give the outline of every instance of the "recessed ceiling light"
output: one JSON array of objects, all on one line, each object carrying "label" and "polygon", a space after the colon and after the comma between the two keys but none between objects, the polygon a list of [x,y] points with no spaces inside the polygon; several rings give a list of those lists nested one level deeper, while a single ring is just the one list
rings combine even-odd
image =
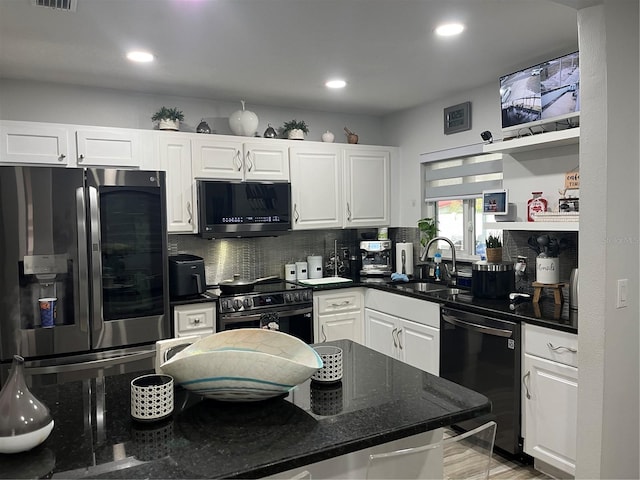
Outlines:
[{"label": "recessed ceiling light", "polygon": [[337,89],[344,88],[346,85],[346,81],[338,79],[333,79],[335,80],[330,80],[325,83],[325,86],[332,89]]},{"label": "recessed ceiling light", "polygon": [[148,52],[142,51],[129,51],[126,56],[129,60],[135,62],[144,63],[148,63],[154,61],[154,55]]},{"label": "recessed ceiling light", "polygon": [[440,36],[452,36],[460,34],[465,29],[464,25],[457,23],[452,23],[450,24],[444,24],[439,26],[435,29],[435,33]]}]

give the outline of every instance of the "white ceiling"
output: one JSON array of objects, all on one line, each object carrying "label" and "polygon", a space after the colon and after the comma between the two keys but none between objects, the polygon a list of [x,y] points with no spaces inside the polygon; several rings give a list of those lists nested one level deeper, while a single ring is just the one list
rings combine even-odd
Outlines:
[{"label": "white ceiling", "polygon": [[[382,115],[445,97],[488,83],[509,72],[577,49],[576,9],[549,0],[77,0],[77,11],[69,13],[32,5],[32,0],[0,0],[0,77],[36,80],[220,100],[246,99],[247,103],[328,111]],[[458,20],[468,25],[463,35],[455,38],[435,38],[432,30],[439,22]],[[150,49],[158,59],[149,65],[133,65],[123,55],[131,48]],[[349,85],[342,91],[329,91],[323,86],[325,79],[336,76],[345,78]]]}]

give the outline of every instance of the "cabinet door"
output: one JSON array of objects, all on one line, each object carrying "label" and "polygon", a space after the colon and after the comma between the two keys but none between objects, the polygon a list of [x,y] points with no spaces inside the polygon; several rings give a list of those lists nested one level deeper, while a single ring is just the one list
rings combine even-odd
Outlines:
[{"label": "cabinet door", "polygon": [[397,318],[388,314],[369,309],[365,309],[365,345],[370,348],[379,352],[398,359]]},{"label": "cabinet door", "polygon": [[344,339],[348,339],[362,344],[362,311],[356,311],[354,312],[340,313],[336,314],[322,315],[318,317],[319,332],[315,342],[323,342]]},{"label": "cabinet door", "polygon": [[189,138],[168,135],[159,137],[159,152],[161,169],[167,172],[166,177],[167,219],[168,233],[195,233],[197,229],[197,218],[195,214],[195,186],[192,174],[191,163],[191,146]]},{"label": "cabinet door", "polygon": [[242,141],[202,139],[194,139],[192,142],[192,165],[194,178],[221,179],[242,180],[244,175],[243,171],[244,167],[243,160],[243,146]]},{"label": "cabinet door", "polygon": [[70,130],[61,126],[50,126],[36,123],[32,124],[19,122],[6,122],[0,125],[0,163],[16,163],[67,166],[74,153],[70,151],[71,144],[69,136]]},{"label": "cabinet door", "polygon": [[356,150],[348,149],[344,151],[346,184],[345,193],[345,207],[346,211],[345,226],[350,227],[367,226],[387,226],[390,222],[390,154],[389,150],[364,148]]},{"label": "cabinet door", "polygon": [[246,180],[285,181],[289,181],[289,153],[286,145],[279,146],[275,144],[265,145],[258,143],[248,142],[244,144],[244,174]]},{"label": "cabinet door", "polygon": [[398,343],[399,359],[415,367],[435,375],[439,375],[439,359],[440,337],[439,329],[407,320],[403,319],[398,319]]},{"label": "cabinet door", "polygon": [[342,180],[341,160],[338,148],[334,146],[315,146],[311,147],[292,147],[290,151],[293,229],[338,228],[343,226]]},{"label": "cabinet door", "polygon": [[575,474],[577,416],[577,368],[527,354],[524,355],[522,397],[524,421],[524,452],[572,475]]},{"label": "cabinet door", "polygon": [[77,154],[77,165],[89,167],[139,168],[141,164],[141,140],[140,133],[131,130],[109,129],[101,130],[78,130],[76,134]]}]

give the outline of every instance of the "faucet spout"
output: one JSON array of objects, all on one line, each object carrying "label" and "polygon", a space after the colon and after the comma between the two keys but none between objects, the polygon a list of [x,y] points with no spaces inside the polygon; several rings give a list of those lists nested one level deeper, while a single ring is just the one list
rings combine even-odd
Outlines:
[{"label": "faucet spout", "polygon": [[441,240],[446,242],[450,245],[451,251],[452,263],[451,270],[448,272],[453,284],[456,283],[454,279],[457,277],[456,262],[456,253],[455,246],[452,241],[448,238],[443,236],[437,236],[432,239],[427,243],[423,252],[420,259],[424,263],[427,259],[429,250],[432,244],[436,243]]}]

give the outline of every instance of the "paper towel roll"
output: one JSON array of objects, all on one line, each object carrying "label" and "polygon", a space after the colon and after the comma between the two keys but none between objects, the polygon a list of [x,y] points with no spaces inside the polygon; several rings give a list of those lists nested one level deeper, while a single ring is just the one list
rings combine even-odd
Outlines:
[{"label": "paper towel roll", "polygon": [[[408,275],[413,275],[413,243],[396,243],[396,272],[401,273]],[[404,253],[404,262],[403,259],[403,251]]]}]

